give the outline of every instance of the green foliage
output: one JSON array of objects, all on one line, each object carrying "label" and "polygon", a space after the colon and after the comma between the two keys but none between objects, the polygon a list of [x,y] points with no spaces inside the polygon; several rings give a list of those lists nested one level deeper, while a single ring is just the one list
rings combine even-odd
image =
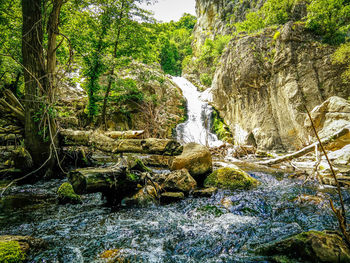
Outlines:
[{"label": "green foliage", "polygon": [[[306,27],[323,37],[324,41],[331,44],[338,44],[344,42],[350,28],[350,2],[347,0],[306,0],[305,3],[307,6],[307,18]],[[248,12],[244,21],[233,24],[237,32],[243,32],[252,33],[272,25],[280,25],[292,20],[292,13],[293,7],[301,0],[267,0],[259,10]]]},{"label": "green foliage", "polygon": [[144,99],[144,94],[138,89],[136,81],[130,78],[126,78],[124,79],[118,79],[116,83],[116,86],[111,92],[110,100],[119,104],[123,104],[129,102],[142,102]]},{"label": "green foliage", "polygon": [[162,41],[163,42],[161,47],[160,56],[160,63],[164,72],[175,76],[180,75],[181,75],[181,64],[179,64],[179,58],[180,58],[178,49],[177,49],[176,45],[173,41],[169,41],[169,39],[165,37]]},{"label": "green foliage", "polygon": [[200,76],[200,83],[205,86],[210,87],[212,83],[212,78],[210,74],[206,73],[202,73]]},{"label": "green foliage", "polygon": [[346,36],[349,32],[350,26],[350,2],[347,0],[313,0],[308,7],[307,27],[323,37],[325,41],[331,44],[336,44],[340,43],[344,41]]},{"label": "green foliage", "polygon": [[273,38],[275,41],[279,38],[281,33],[279,32],[281,31],[276,31],[273,37]]},{"label": "green foliage", "polygon": [[336,51],[333,55],[332,59],[334,64],[341,64],[346,66],[346,69],[342,76],[344,82],[348,83],[350,80],[350,42],[348,42],[346,43],[341,45]]},{"label": "green foliage", "polygon": [[20,31],[22,20],[21,5],[21,1],[17,0],[10,1],[4,0],[0,0],[0,30],[1,34],[0,41],[0,90],[3,88],[10,88],[15,93],[19,94],[24,90],[23,71],[21,65],[17,62],[21,62],[21,29]]},{"label": "green foliage", "polygon": [[192,31],[196,22],[196,18],[189,14],[184,14],[182,18],[177,22],[173,22],[165,23],[159,26],[159,31],[158,44],[160,52],[159,53],[159,60],[163,70],[167,73],[176,76],[181,75],[183,67],[183,62],[185,58],[192,55],[192,49],[191,45],[192,41]]},{"label": "green foliage", "polygon": [[199,62],[204,62],[207,66],[212,64],[216,65],[218,62],[226,46],[230,40],[232,36],[224,35],[218,35],[214,40],[207,38],[201,48],[199,58]]},{"label": "green foliage", "polygon": [[233,143],[233,138],[232,134],[222,118],[220,117],[218,112],[215,110],[214,109],[212,119],[212,123],[211,130],[217,135],[219,139],[230,143]]},{"label": "green foliage", "polygon": [[0,262],[3,263],[19,263],[24,261],[25,259],[25,255],[21,249],[19,242],[15,241],[11,241],[3,242],[5,241],[0,241]]},{"label": "green foliage", "polygon": [[252,11],[247,13],[245,21],[236,23],[234,25],[238,33],[244,31],[248,33],[252,33],[260,30],[266,27],[273,25],[277,25],[285,23],[291,19],[291,12],[293,7],[299,0],[267,0],[262,7],[262,8],[256,11]]}]

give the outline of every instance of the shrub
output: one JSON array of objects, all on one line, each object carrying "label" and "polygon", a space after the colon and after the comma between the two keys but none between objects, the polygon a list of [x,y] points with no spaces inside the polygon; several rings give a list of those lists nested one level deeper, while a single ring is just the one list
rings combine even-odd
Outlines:
[{"label": "shrub", "polygon": [[19,263],[24,261],[25,259],[25,255],[21,249],[20,244],[16,241],[1,241],[0,244],[0,262],[9,263]]},{"label": "shrub", "polygon": [[320,35],[323,36],[325,42],[332,44],[338,44],[344,42],[346,35],[349,31],[350,27],[349,23],[350,21],[350,4],[348,0],[313,0],[308,7],[308,11],[307,22],[306,26],[311,30]]},{"label": "shrub", "polygon": [[212,82],[212,78],[210,74],[206,73],[202,73],[200,76],[200,80],[201,84],[205,85],[203,86],[209,86],[207,87],[211,86]]},{"label": "shrub", "polygon": [[348,42],[349,43],[342,44],[336,51],[333,55],[332,59],[334,64],[342,64],[346,65],[346,69],[342,76],[344,82],[349,82],[350,80],[350,43]]}]

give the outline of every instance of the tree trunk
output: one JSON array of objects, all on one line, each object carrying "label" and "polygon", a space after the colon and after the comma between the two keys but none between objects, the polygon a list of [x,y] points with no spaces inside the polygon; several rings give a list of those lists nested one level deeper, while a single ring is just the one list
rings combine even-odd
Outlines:
[{"label": "tree trunk", "polygon": [[89,146],[105,152],[114,153],[133,153],[156,154],[167,155],[171,156],[176,155],[181,155],[183,148],[177,141],[168,139],[157,139],[153,138],[143,139],[113,139],[100,132],[87,131],[69,130],[67,129],[60,132],[62,139],[62,145],[69,146]]},{"label": "tree trunk", "polygon": [[47,27],[48,39],[47,62],[47,71],[49,83],[49,90],[50,94],[48,94],[50,101],[54,101],[54,90],[56,86],[56,76],[55,72],[56,68],[56,51],[57,47],[56,42],[57,36],[59,33],[59,27],[58,29],[59,21],[59,16],[60,12],[63,2],[63,0],[56,0],[54,1],[53,2],[53,9],[50,15]]},{"label": "tree trunk", "polygon": [[58,33],[59,15],[63,0],[57,0],[53,1],[53,8],[51,12],[47,26],[48,38],[47,60],[45,61],[44,54],[43,39],[42,0],[22,0],[22,13],[23,17],[22,38],[22,53],[24,70],[25,88],[25,143],[26,147],[32,156],[35,166],[40,166],[46,162],[50,168],[55,164],[53,150],[57,144],[56,133],[56,126],[52,116],[50,116],[50,110],[53,106],[54,100],[55,72],[56,68],[56,37]]},{"label": "tree trunk", "polygon": [[[113,61],[112,66],[112,67],[109,73],[108,81],[108,85],[105,93],[103,103],[102,112],[101,116],[102,126],[104,130],[107,130],[106,117],[106,113],[108,101],[108,99],[112,86],[114,79],[113,74],[114,76],[115,66],[116,66]],[[119,16],[117,33],[116,40],[114,46],[113,56],[116,60],[117,54],[122,27],[122,18],[123,20],[125,13],[123,12],[128,12],[128,11],[125,7],[126,3],[127,2],[123,1],[122,2],[121,10]]]},{"label": "tree trunk", "polygon": [[23,17],[22,38],[22,53],[24,70],[25,88],[25,143],[26,147],[32,156],[35,165],[40,165],[50,154],[50,143],[44,142],[42,136],[38,135],[40,131],[39,126],[40,119],[38,119],[43,98],[45,94],[46,86],[45,80],[46,76],[45,69],[45,65],[42,42],[43,42],[43,37],[41,0],[22,0],[22,13]]}]

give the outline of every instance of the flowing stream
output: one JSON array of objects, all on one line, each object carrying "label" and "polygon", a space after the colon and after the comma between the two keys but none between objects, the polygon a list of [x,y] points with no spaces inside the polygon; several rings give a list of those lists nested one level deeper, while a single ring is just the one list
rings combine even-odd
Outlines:
[{"label": "flowing stream", "polygon": [[[120,249],[121,257],[127,260],[117,262],[170,262],[271,262],[270,259],[254,254],[254,250],[261,245],[287,237],[308,230],[336,229],[337,223],[329,208],[326,200],[319,203],[305,203],[294,200],[302,194],[313,195],[317,192],[315,184],[303,185],[301,181],[288,179],[288,174],[269,174],[257,172],[249,173],[262,183],[257,188],[247,191],[221,191],[209,198],[197,198],[189,197],[178,203],[163,206],[155,205],[148,207],[122,208],[114,210],[105,206],[100,194],[83,195],[83,205],[58,205],[55,196],[58,186],[65,180],[53,180],[46,182],[39,182],[33,185],[16,186],[10,189],[0,201],[0,235],[28,235],[46,240],[48,244],[47,248],[30,258],[28,262],[61,262],[65,263],[108,262],[99,256],[104,250]],[[189,82],[182,78],[173,78],[181,88],[188,101],[188,121],[178,127],[178,137],[184,141],[193,141],[214,146],[220,142],[208,129],[208,119],[210,108],[207,103],[200,99],[201,95]],[[348,192],[344,192],[345,203],[349,212],[350,197]],[[328,188],[329,195],[334,195],[333,190]]]},{"label": "flowing stream", "polygon": [[[336,228],[336,221],[329,209],[327,201],[319,204],[303,204],[293,201],[300,194],[316,194],[313,186],[302,187],[300,182],[288,179],[286,175],[278,177],[261,173],[250,173],[262,183],[257,189],[246,191],[220,191],[211,198],[188,198],[180,202],[164,206],[154,206],[142,208],[124,208],[114,211],[104,206],[100,194],[83,195],[83,205],[57,205],[54,198],[55,191],[62,181],[58,180],[31,185],[14,187],[1,202],[0,217],[0,234],[27,235],[45,239],[49,245],[47,249],[31,258],[29,262],[106,262],[98,257],[106,249],[121,249],[121,255],[131,262],[270,262],[269,259],[253,254],[254,249],[260,245],[311,229],[319,230]],[[346,204],[349,204],[349,195],[345,193]],[[227,209],[222,206],[228,202]]]},{"label": "flowing stream", "polygon": [[210,128],[211,124],[211,117],[213,109],[207,102],[207,98],[204,93],[199,92],[195,86],[189,81],[182,77],[173,77],[173,81],[181,88],[183,94],[187,101],[187,113],[188,117],[187,121],[177,126],[176,131],[178,141],[185,143],[194,142],[211,147],[220,146],[224,143],[219,140],[215,134],[211,132]]}]

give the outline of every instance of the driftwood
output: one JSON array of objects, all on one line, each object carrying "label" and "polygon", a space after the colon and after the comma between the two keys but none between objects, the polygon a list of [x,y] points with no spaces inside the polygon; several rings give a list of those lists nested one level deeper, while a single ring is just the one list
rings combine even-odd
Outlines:
[{"label": "driftwood", "polygon": [[106,152],[115,153],[122,153],[126,152],[131,153],[159,154],[164,155],[178,155],[182,153],[183,147],[176,140],[148,138],[150,139],[113,139],[109,137],[102,133],[95,131],[83,131],[71,130],[67,129],[60,132],[62,139],[62,145],[67,146],[90,146],[94,147],[99,150]]},{"label": "driftwood", "polygon": [[109,137],[113,139],[133,139],[138,138],[142,135],[143,135],[145,131],[143,130],[139,130],[141,131],[113,131],[105,132],[104,134]]},{"label": "driftwood", "polygon": [[[296,152],[270,160],[259,162],[258,163],[258,164],[263,165],[272,165],[291,160],[302,156],[306,154],[315,150],[315,147],[317,147],[321,144],[318,142],[316,142]],[[331,136],[323,139],[321,141],[323,146],[326,146],[332,143],[336,140],[344,136],[349,136],[350,132],[350,127],[349,125],[338,131]]]},{"label": "driftwood", "polygon": [[4,127],[0,127],[0,134],[21,134],[25,131],[24,130],[22,127],[10,125],[11,126]]},{"label": "driftwood", "polygon": [[12,117],[19,120],[23,125],[25,121],[25,113],[23,105],[20,103],[13,93],[9,90],[4,90],[3,95],[4,93],[4,98],[0,99],[0,111],[4,114],[10,115]]},{"label": "driftwood", "polygon": [[102,168],[89,168],[79,169],[72,171],[68,174],[68,178],[74,189],[77,194],[83,194],[101,192],[105,192],[109,191],[114,188],[115,188],[116,184],[121,182],[121,180],[125,180],[127,167],[121,165],[116,167]]}]

